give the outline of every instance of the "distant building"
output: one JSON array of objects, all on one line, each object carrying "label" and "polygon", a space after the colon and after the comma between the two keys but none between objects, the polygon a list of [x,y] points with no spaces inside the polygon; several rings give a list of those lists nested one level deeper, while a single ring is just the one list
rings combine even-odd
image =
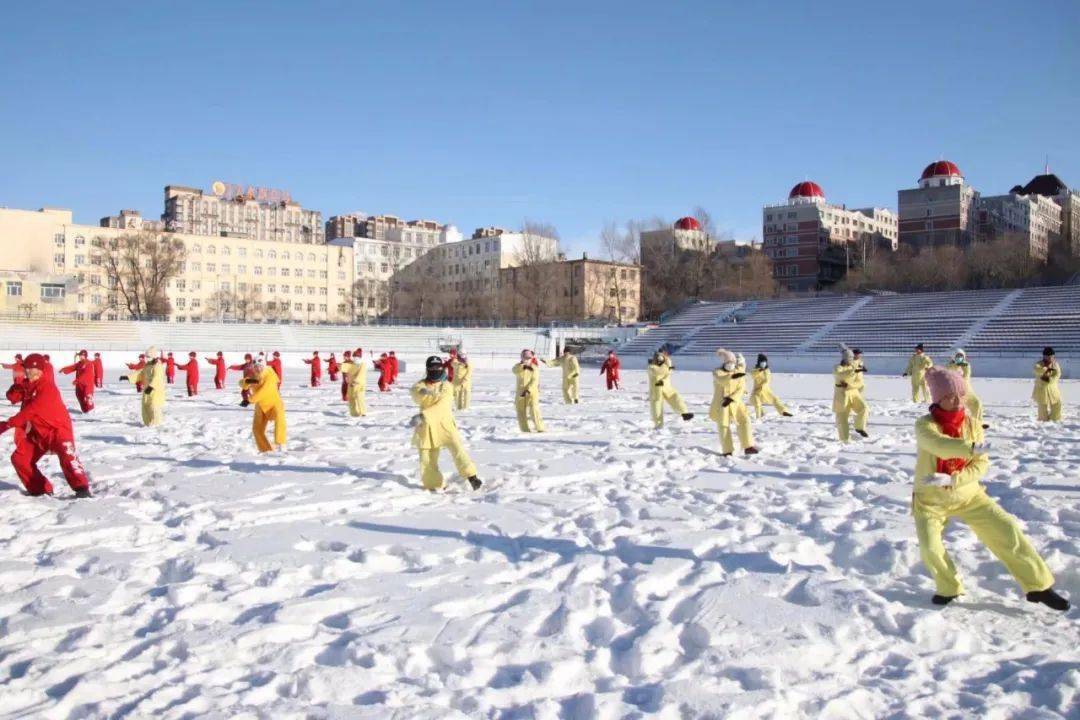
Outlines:
[{"label": "distant building", "polygon": [[958,167],[950,161],[942,160],[927,165],[920,178],[918,188],[898,190],[899,242],[902,246],[921,247],[940,245],[968,246],[976,237],[976,216],[979,194],[970,186],[966,184]]},{"label": "distant building", "polygon": [[257,240],[320,245],[326,241],[321,212],[303,208],[282,191],[232,185],[216,182],[209,193],[197,188],[171,185],[165,187],[165,210],[161,218],[168,231],[207,236],[239,237]]},{"label": "distant building", "polygon": [[411,296],[409,314],[418,315],[417,301],[422,298],[429,307],[438,306],[441,317],[477,320],[500,319],[499,270],[537,261],[550,262],[558,256],[558,239],[503,230],[494,234],[495,227],[476,230],[471,238],[438,245],[395,275],[393,281],[394,287]]},{"label": "distant building", "polygon": [[164,222],[160,221],[144,219],[137,210],[123,209],[117,216],[107,216],[100,219],[100,226],[104,228],[111,228],[133,230],[137,231],[144,230],[149,230],[160,231],[164,230]]},{"label": "distant building", "polygon": [[[166,293],[172,308],[170,319],[179,322],[226,320],[311,323],[351,322],[348,292],[353,286],[353,247],[309,246],[287,241],[262,241],[247,237],[195,235],[165,232],[166,237],[182,242],[187,252],[180,275],[167,282]],[[4,311],[18,311],[19,305],[37,304],[36,312],[65,313],[80,319],[127,319],[122,300],[110,285],[104,259],[110,242],[131,233],[132,227],[106,227],[74,223],[71,210],[45,209],[35,211],[0,209],[0,270],[15,274],[3,278]]]},{"label": "distant building", "polygon": [[1080,257],[1080,191],[1071,189],[1059,178],[1048,170],[1044,173],[1036,176],[1024,186],[1015,186],[1011,192],[1026,195],[1037,195],[1054,200],[1061,209],[1060,251],[1065,255],[1073,257]]},{"label": "distant building", "polygon": [[815,182],[800,182],[792,188],[786,202],[763,207],[763,252],[772,261],[773,277],[791,291],[810,291],[829,286],[843,278],[848,268],[861,263],[864,255],[882,248],[895,251],[898,241],[897,215],[890,210],[881,208],[848,209],[842,206],[828,204],[822,188]]},{"label": "distant building", "polygon": [[393,289],[390,285],[391,278],[398,272],[450,237],[461,238],[455,227],[428,220],[405,221],[393,215],[369,216],[359,213],[331,217],[326,226],[330,245],[347,245],[354,248],[355,275],[356,283],[352,300],[356,319],[370,319],[378,316],[395,314]]},{"label": "distant building", "polygon": [[[504,321],[519,323],[535,323],[538,315],[540,324],[555,321],[574,322],[597,321],[619,324],[637,322],[641,314],[641,289],[642,271],[640,265],[591,260],[584,255],[582,259],[557,261],[529,267],[508,267],[500,270],[500,304]],[[535,302],[537,286],[544,289],[539,302]]]},{"label": "distant building", "polygon": [[1028,246],[1031,257],[1045,262],[1049,256],[1050,248],[1056,246],[1060,239],[1062,226],[1062,209],[1054,200],[1036,193],[1026,194],[1011,192],[1007,195],[980,197],[978,212],[978,236],[981,241],[992,241],[999,238],[1008,237],[1021,241]]},{"label": "distant building", "polygon": [[716,248],[717,241],[704,230],[696,218],[687,216],[679,219],[671,227],[640,232],[639,248],[642,264],[647,267],[658,267],[663,263],[672,260],[685,253],[701,253],[709,257]]}]

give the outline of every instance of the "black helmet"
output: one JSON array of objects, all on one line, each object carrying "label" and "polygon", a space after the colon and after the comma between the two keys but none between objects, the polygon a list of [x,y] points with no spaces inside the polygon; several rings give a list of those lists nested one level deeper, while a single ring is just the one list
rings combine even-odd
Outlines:
[{"label": "black helmet", "polygon": [[763,362],[767,362],[768,360],[767,356],[763,353],[759,353],[757,357],[757,363],[759,364]]},{"label": "black helmet", "polygon": [[444,361],[440,356],[434,355],[428,357],[425,363],[426,370],[439,369],[444,369]]},{"label": "black helmet", "polygon": [[1049,346],[1043,348],[1043,356],[1047,357],[1056,356],[1053,348]]}]

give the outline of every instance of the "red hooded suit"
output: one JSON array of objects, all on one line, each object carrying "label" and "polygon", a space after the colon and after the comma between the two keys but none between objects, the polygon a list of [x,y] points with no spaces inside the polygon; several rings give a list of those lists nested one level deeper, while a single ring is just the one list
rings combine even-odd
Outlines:
[{"label": "red hooded suit", "polygon": [[214,377],[215,388],[219,390],[224,388],[227,370],[226,362],[220,350],[215,358],[204,358],[208,363],[216,368]]},{"label": "red hooded suit", "polygon": [[322,362],[316,350],[311,359],[305,359],[304,363],[311,366],[310,379],[311,387],[317,387],[321,384],[322,370]]},{"label": "red hooded suit", "polygon": [[[129,369],[137,373],[143,369],[146,365],[145,354],[140,354],[137,362],[126,364]],[[136,391],[141,392],[143,388],[141,383],[136,383]]]},{"label": "red hooded suit", "polygon": [[383,353],[378,360],[374,362],[374,367],[379,370],[378,386],[380,391],[384,392],[389,390],[389,379],[391,376],[391,369],[392,365],[387,354]]},{"label": "red hooded suit", "polygon": [[179,364],[176,367],[186,373],[186,384],[187,394],[189,397],[198,395],[199,374],[199,366],[196,353],[190,351],[187,363]]},{"label": "red hooded suit", "polygon": [[606,374],[606,384],[608,390],[619,389],[620,371],[620,362],[614,352],[609,352],[608,356],[600,368],[601,374]]},{"label": "red hooded suit", "polygon": [[95,387],[99,388],[103,388],[104,373],[103,364],[100,353],[95,353],[93,361],[95,374]]},{"label": "red hooded suit", "polygon": [[75,374],[74,383],[75,393],[82,412],[87,413],[94,409],[95,370],[93,362],[88,359],[88,354],[85,350],[79,353],[79,359],[73,364],[61,369],[60,372],[64,374]]},{"label": "red hooded suit", "polygon": [[176,372],[176,363],[172,352],[169,352],[165,360],[166,368],[166,375],[167,383],[171,384],[174,383]]},{"label": "red hooded suit", "polygon": [[[44,372],[35,383],[27,379],[12,386],[7,393],[8,401],[21,403],[20,411],[6,421],[0,422],[0,434],[10,429],[15,429],[15,450],[11,457],[13,467],[30,495],[42,495],[53,491],[52,485],[37,467],[37,462],[45,455],[51,453],[57,455],[61,469],[72,490],[89,490],[89,482],[84,469],[76,454],[71,420],[52,375]],[[42,355],[30,354],[26,360],[27,367],[45,370]]]},{"label": "red hooded suit", "polygon": [[274,370],[278,378],[278,388],[280,388],[283,380],[283,372],[282,363],[279,351],[274,351],[271,359],[267,363],[270,368]]}]

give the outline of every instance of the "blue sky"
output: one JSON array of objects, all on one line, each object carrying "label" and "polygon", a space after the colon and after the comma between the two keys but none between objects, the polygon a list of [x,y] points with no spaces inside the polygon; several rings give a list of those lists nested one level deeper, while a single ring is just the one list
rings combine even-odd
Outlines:
[{"label": "blue sky", "polygon": [[214,179],[289,189],[302,204],[330,214],[359,210],[451,221],[467,233],[481,225],[517,226],[526,218],[554,223],[571,253],[590,248],[605,221],[657,216],[674,219],[700,204],[739,238],[760,234],[761,204],[785,198],[790,185],[807,178],[820,182],[832,202],[896,207],[896,189],[913,186],[924,164],[942,157],[955,161],[982,193],[1002,193],[1041,170],[1045,157],[1066,182],[1080,186],[1080,42],[1080,2],[994,2],[397,2],[189,2],[8,3],[0,52],[0,206],[69,206],[84,223],[129,206],[155,218],[162,210],[162,186],[171,183],[208,187]]}]

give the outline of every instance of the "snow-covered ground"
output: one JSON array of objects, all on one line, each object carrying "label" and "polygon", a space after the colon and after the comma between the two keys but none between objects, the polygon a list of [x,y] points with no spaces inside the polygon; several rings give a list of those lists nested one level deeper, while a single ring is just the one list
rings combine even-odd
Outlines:
[{"label": "snow-covered ground", "polygon": [[[912,424],[920,409],[905,401],[906,381],[869,376],[873,436],[842,448],[834,440],[829,376],[777,376],[775,385],[797,416],[768,418],[754,427],[762,455],[722,459],[714,426],[706,417],[710,388],[706,373],[677,372],[676,382],[699,417],[654,431],[647,419],[643,373],[627,372],[624,391],[608,394],[589,368],[580,406],[561,405],[556,371],[543,371],[547,435],[519,435],[513,416],[511,374],[505,370],[478,372],[473,407],[458,419],[487,487],[473,494],[456,477],[444,495],[421,492],[406,422],[413,413],[405,390],[369,394],[370,416],[350,420],[335,387],[305,388],[294,370],[285,389],[291,435],[287,455],[257,457],[235,392],[208,392],[192,400],[173,389],[164,429],[138,427],[138,399],[129,387],[111,386],[99,394],[96,413],[75,417],[80,452],[93,477],[96,500],[74,502],[61,480],[55,500],[25,498],[5,461],[0,476],[0,718],[440,718],[1077,717],[1080,712],[1080,636],[1076,608],[1064,616],[1026,602],[1001,565],[962,526],[949,529],[946,542],[967,581],[969,595],[944,610],[929,605],[933,584],[920,564],[909,508],[913,459]],[[977,381],[994,428],[989,491],[1023,522],[1066,593],[1080,600],[1080,424],[1071,406],[1062,425],[1035,424],[1028,380]],[[1065,383],[1066,402],[1080,400],[1080,383]]]}]

